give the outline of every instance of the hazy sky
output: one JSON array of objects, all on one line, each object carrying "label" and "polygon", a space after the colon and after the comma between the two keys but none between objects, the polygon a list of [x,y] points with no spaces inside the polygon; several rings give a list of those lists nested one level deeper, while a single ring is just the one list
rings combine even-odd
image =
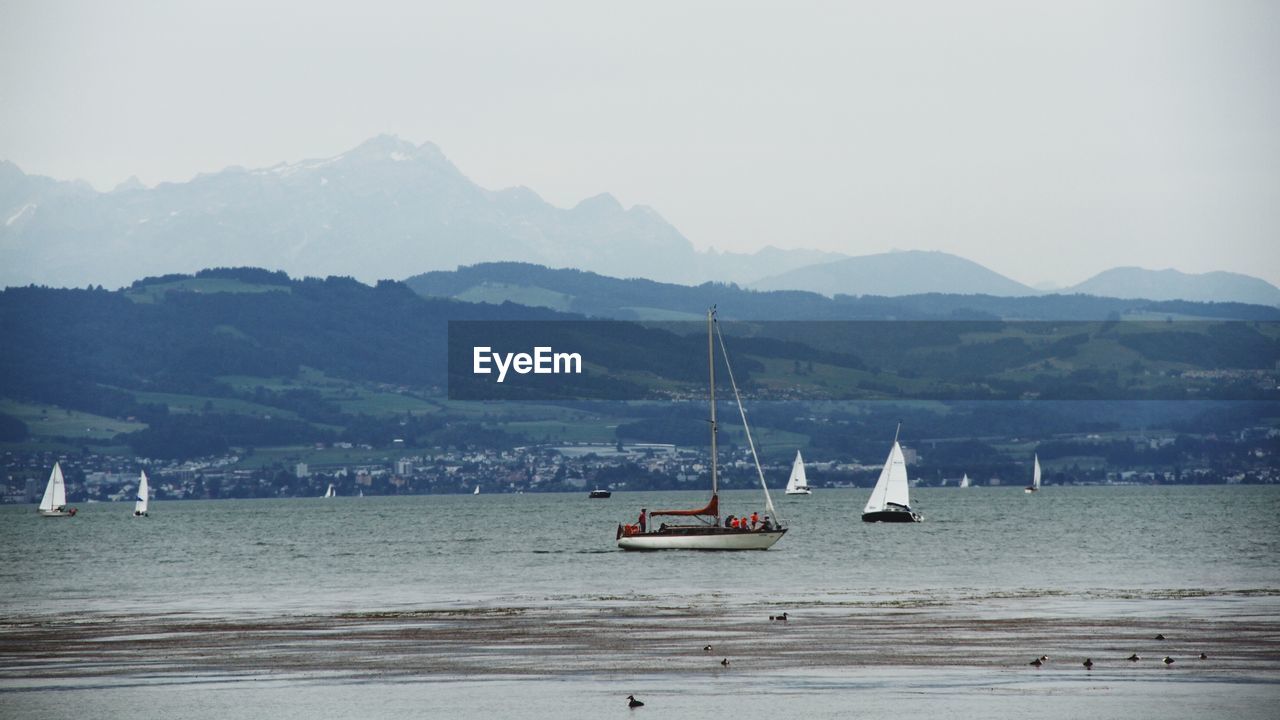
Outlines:
[{"label": "hazy sky", "polygon": [[471,178],[487,188],[526,185],[561,207],[607,190],[627,204],[652,205],[699,247],[752,251],[768,244],[862,254],[900,248],[944,250],[965,256],[1023,282],[1070,284],[1116,264],[1246,272],[1280,284],[1280,5],[1246,0],[1058,2],[833,2],[829,3],[561,2],[77,2],[0,0],[0,154],[28,172],[87,180],[104,190],[134,174],[149,184],[233,165],[258,166],[336,154],[379,132],[435,143]]}]

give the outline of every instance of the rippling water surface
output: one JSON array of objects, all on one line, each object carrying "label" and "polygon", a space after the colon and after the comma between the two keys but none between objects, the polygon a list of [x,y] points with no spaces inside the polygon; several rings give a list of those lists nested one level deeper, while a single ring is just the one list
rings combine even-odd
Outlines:
[{"label": "rippling water surface", "polygon": [[[580,494],[379,497],[323,499],[156,502],[151,518],[133,519],[126,504],[89,504],[72,520],[39,519],[31,507],[0,508],[0,573],[7,590],[0,599],[0,611],[9,616],[97,612],[178,611],[218,614],[350,611],[444,604],[595,601],[632,594],[679,598],[715,594],[729,601],[826,597],[929,596],[942,600],[1044,596],[1046,610],[1062,597],[1124,598],[1137,594],[1159,599],[1220,590],[1245,591],[1280,587],[1280,487],[1181,487],[1049,488],[1031,497],[1018,489],[981,488],[916,490],[913,499],[927,520],[919,525],[864,524],[858,519],[866,491],[826,490],[807,497],[775,500],[791,531],[768,553],[621,553],[613,546],[616,523],[634,520],[639,508],[692,507],[706,499],[695,493],[618,493],[610,500],[590,500]],[[759,493],[728,492],[722,500],[726,512],[750,511]]]},{"label": "rippling water surface", "polygon": [[[1049,488],[1031,496],[1017,488],[925,489],[912,494],[927,521],[918,525],[868,525],[858,520],[866,490],[819,490],[811,497],[775,499],[791,530],[772,551],[745,553],[622,553],[613,546],[617,522],[633,521],[640,507],[699,507],[706,497],[698,493],[617,493],[607,501],[576,494],[382,497],[330,499],[156,502],[150,518],[133,519],[126,504],[85,504],[73,520],[41,519],[31,507],[0,507],[0,618],[9,626],[117,616],[145,631],[146,618],[181,617],[218,621],[504,607],[598,613],[613,607],[717,608],[751,618],[755,606],[802,608],[809,616],[893,612],[923,608],[968,620],[1178,618],[1207,623],[1276,619],[1280,608],[1280,487],[1147,487]],[[1168,688],[1169,674],[1041,678],[1029,683],[1021,671],[950,668],[787,673],[774,664],[767,673],[662,678],[546,674],[539,678],[469,680],[463,677],[342,681],[336,691],[317,673],[260,677],[251,688],[239,678],[196,673],[196,677],[102,682],[20,679],[32,648],[10,642],[0,699],[16,717],[54,717],[80,703],[86,715],[120,716],[143,695],[159,710],[172,700],[156,688],[180,681],[185,697],[205,696],[190,717],[225,717],[241,696],[281,717],[306,717],[355,697],[348,711],[367,717],[402,717],[424,698],[456,710],[439,716],[490,716],[504,707],[529,717],[594,717],[626,687],[646,692],[691,717],[715,717],[716,707],[754,697],[736,713],[748,717],[804,712],[812,717],[843,717],[851,702],[877,716],[910,698],[916,713],[937,712],[957,717],[1012,717],[1033,709],[1057,717],[1159,708],[1167,716],[1191,716],[1233,698],[1238,716],[1266,717],[1265,705],[1280,698],[1274,673],[1198,677],[1202,691]],[[755,509],[759,493],[729,492],[722,497],[723,510],[740,514]],[[65,688],[58,704],[39,691],[44,685]],[[559,704],[565,693],[586,704]]]}]

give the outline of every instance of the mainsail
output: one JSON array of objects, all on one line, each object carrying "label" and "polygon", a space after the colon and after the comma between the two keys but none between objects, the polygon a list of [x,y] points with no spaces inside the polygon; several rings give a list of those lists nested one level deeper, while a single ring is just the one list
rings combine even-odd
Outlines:
[{"label": "mainsail", "polygon": [[65,481],[59,465],[56,461],[38,509],[42,511],[52,511],[66,505],[66,498]]},{"label": "mainsail", "polygon": [[650,517],[663,515],[668,516],[696,516],[719,517],[718,504],[718,495],[713,495],[705,508],[686,510],[654,510],[649,513]]},{"label": "mainsail", "polygon": [[1033,479],[1032,488],[1038,490],[1041,486],[1041,475],[1042,477],[1041,467],[1038,461],[1038,453],[1034,457],[1034,462]]},{"label": "mainsail", "polygon": [[909,486],[905,460],[900,445],[896,439],[863,513],[880,512],[893,505],[909,508]]},{"label": "mainsail", "polygon": [[808,490],[806,473],[802,457],[799,450],[796,455],[786,489],[786,493],[794,493]]},{"label": "mainsail", "polygon": [[134,514],[141,515],[147,514],[149,501],[149,482],[144,470],[140,476],[139,485],[137,493]]}]

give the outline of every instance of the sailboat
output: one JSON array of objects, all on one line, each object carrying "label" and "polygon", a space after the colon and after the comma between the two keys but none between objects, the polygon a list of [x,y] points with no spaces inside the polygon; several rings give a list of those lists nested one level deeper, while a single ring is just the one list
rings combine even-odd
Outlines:
[{"label": "sailboat", "polygon": [[336,492],[334,484],[330,483],[328,486],[327,490],[323,497],[327,499],[336,497]]},{"label": "sailboat", "polygon": [[[624,550],[766,550],[776,543],[787,531],[780,523],[767,488],[724,343],[714,306],[707,311],[708,357],[709,368],[711,497],[705,507],[694,509],[656,510],[648,514],[649,519],[667,515],[689,521],[678,524],[663,523],[655,529],[645,524],[645,510],[641,511],[641,522],[634,525],[618,525],[616,538],[618,547]],[[718,494],[717,424],[715,394],[715,343],[717,337],[725,363],[764,495],[766,514],[760,524],[731,516],[723,523],[720,512]]]},{"label": "sailboat", "polygon": [[480,494],[480,486],[476,485],[474,489],[472,495],[476,495]]},{"label": "sailboat", "polygon": [[958,487],[961,488],[966,488],[970,487],[970,481],[966,472],[963,476]]},{"label": "sailboat", "polygon": [[141,471],[138,490],[136,496],[135,508],[133,514],[134,517],[144,517],[149,515],[148,509],[149,503],[149,483],[145,471]]},{"label": "sailboat", "polygon": [[909,486],[905,460],[898,440],[901,424],[899,422],[892,448],[862,515],[863,522],[922,522],[922,515],[912,511],[909,505]]},{"label": "sailboat", "polygon": [[1038,461],[1038,453],[1034,457],[1034,463],[1032,484],[1024,489],[1024,493],[1032,493],[1038,491],[1041,485],[1041,467]]},{"label": "sailboat", "polygon": [[789,479],[785,491],[785,495],[811,495],[811,490],[807,483],[807,479],[804,464],[800,451],[798,450],[794,461]]},{"label": "sailboat", "polygon": [[73,517],[77,512],[76,508],[66,508],[66,498],[65,481],[59,463],[56,462],[38,508],[40,515],[44,517]]}]

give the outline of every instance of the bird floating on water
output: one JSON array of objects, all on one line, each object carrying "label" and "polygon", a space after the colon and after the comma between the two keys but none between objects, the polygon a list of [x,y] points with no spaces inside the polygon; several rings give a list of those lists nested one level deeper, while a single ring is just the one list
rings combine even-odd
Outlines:
[{"label": "bird floating on water", "polygon": [[1201,660],[1207,660],[1208,658],[1207,654],[1206,654],[1202,652],[1199,656],[1200,661]]},{"label": "bird floating on water", "polygon": [[634,709],[635,708],[644,706],[644,703],[641,701],[636,699],[632,694],[628,696],[629,703],[629,707]]},{"label": "bird floating on water", "polygon": [[1091,669],[1094,664],[1090,658],[1086,658],[1086,660],[1081,664],[1087,669]]},{"label": "bird floating on water", "polygon": [[1038,658],[1042,662],[1046,662],[1050,659],[1048,655],[1043,655]]},{"label": "bird floating on water", "polygon": [[1168,656],[1165,656],[1162,661],[1164,664],[1169,665],[1173,664],[1175,661],[1174,659]]},{"label": "bird floating on water", "polygon": [[1166,639],[1164,635],[1162,634],[1157,634],[1154,639],[1157,640],[1162,641]]},{"label": "bird floating on water", "polygon": [[704,646],[703,651],[706,652],[711,652],[713,648],[710,644]]},{"label": "bird floating on water", "polygon": [[1042,666],[1043,662],[1040,658],[1036,658],[1028,664],[1038,668]]},{"label": "bird floating on water", "polygon": [[719,663],[723,666],[727,667],[731,664],[728,658],[725,658]]},{"label": "bird floating on water", "polygon": [[1141,657],[1137,654],[1135,653],[1133,654],[1127,658],[1127,660],[1135,662],[1141,660]]},{"label": "bird floating on water", "polygon": [[785,612],[780,615],[772,615],[768,617],[772,621],[779,621],[786,622],[788,619],[788,614],[789,613]]}]

